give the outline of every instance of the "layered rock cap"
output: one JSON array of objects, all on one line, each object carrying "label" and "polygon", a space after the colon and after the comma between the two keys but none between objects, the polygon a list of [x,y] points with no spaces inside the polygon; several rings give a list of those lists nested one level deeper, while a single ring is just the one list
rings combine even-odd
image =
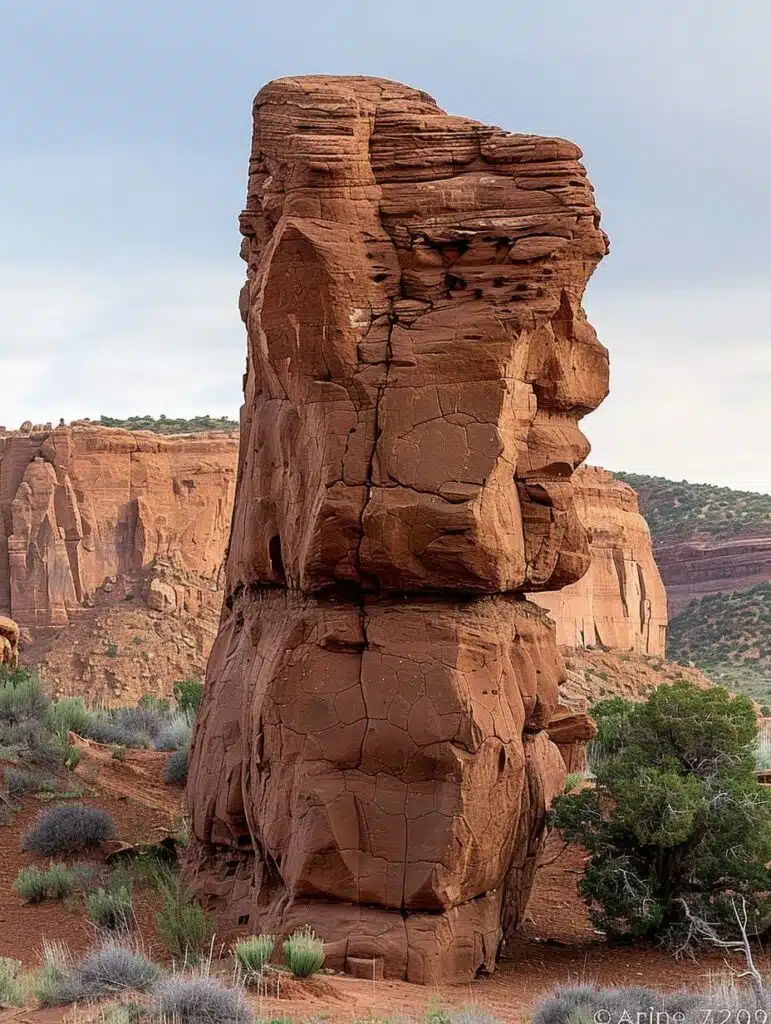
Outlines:
[{"label": "layered rock cap", "polygon": [[384,79],[319,77],[273,81],[256,96],[247,203],[240,222],[248,277],[239,301],[249,340],[238,481],[226,573],[226,598],[193,747],[187,795],[194,819],[188,879],[234,929],[283,933],[309,923],[324,937],[331,966],[364,959],[387,975],[422,982],[468,980],[505,950],[525,907],[543,835],[546,806],[565,780],[565,759],[548,734],[553,719],[563,747],[592,730],[558,715],[558,689],[565,676],[549,617],[523,598],[526,592],[560,588],[579,580],[590,564],[586,534],[575,513],[570,477],[590,449],[578,423],[607,394],[608,358],[580,304],[588,278],[608,247],[578,148],[565,140],[513,134],[444,113],[427,94]]}]

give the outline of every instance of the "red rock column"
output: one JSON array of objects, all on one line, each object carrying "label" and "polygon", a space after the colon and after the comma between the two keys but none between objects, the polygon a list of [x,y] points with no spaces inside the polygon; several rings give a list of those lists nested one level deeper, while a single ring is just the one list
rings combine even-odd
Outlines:
[{"label": "red rock column", "polygon": [[608,247],[578,151],[570,142],[515,135],[446,114],[425,94],[385,80],[316,77],[273,82],[257,96],[247,207],[241,219],[247,277],[240,304],[249,340],[237,492],[227,567],[226,600],[193,746],[188,793],[194,824],[188,876],[197,891],[221,911],[223,927],[283,933],[308,922],[324,937],[331,966],[344,967],[347,957],[381,957],[386,975],[422,982],[469,980],[481,968],[493,969],[503,923],[513,929],[527,901],[548,801],[563,783],[565,764],[546,733],[564,676],[548,617],[523,597],[527,590],[557,589],[579,579],[589,565],[587,540],[573,509],[570,475],[589,450],[577,423],[607,392],[607,356],[582,312],[581,297],[590,272]]}]

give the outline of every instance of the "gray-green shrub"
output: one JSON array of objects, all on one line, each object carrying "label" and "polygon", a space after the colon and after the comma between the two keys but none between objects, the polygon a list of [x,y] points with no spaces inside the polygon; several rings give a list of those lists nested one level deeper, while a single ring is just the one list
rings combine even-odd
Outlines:
[{"label": "gray-green shrub", "polygon": [[5,770],[4,777],[7,793],[11,796],[18,796],[30,792],[56,792],[56,780],[51,776],[37,770],[30,770],[14,767],[10,767]]},{"label": "gray-green shrub", "polygon": [[765,1008],[758,1005],[757,998],[749,991],[717,989],[704,992],[683,991],[662,993],[645,987],[600,988],[590,985],[557,987],[552,994],[537,1005],[532,1018],[532,1024],[591,1024],[599,1018],[595,1015],[601,1011],[600,1020],[650,1020],[652,1010],[654,1020],[676,1020],[683,1024],[699,1024],[717,1014],[723,1014],[744,1006],[752,1012]]},{"label": "gray-green shrub", "polygon": [[192,735],[193,721],[193,713],[180,711],[170,716],[168,721],[155,735],[153,743],[156,750],[169,751],[177,751],[189,747]]},{"label": "gray-green shrub", "polygon": [[130,990],[143,992],[148,990],[160,976],[160,968],[141,953],[130,946],[113,940],[105,940],[74,964],[62,944],[48,943],[44,944],[43,963],[36,982],[35,993],[43,1006],[63,1005],[116,992]]},{"label": "gray-green shrub", "polygon": [[82,804],[59,804],[42,811],[36,823],[24,836],[23,850],[48,857],[73,853],[99,844],[115,836],[115,828],[112,818],[103,810]]},{"label": "gray-green shrub", "polygon": [[163,768],[163,780],[168,785],[184,785],[187,779],[189,764],[189,751],[187,747],[176,751],[167,758]]},{"label": "gray-green shrub", "polygon": [[164,1020],[185,1022],[185,1024],[253,1024],[254,1016],[246,1003],[242,991],[225,985],[213,976],[194,974],[176,974],[162,979],[152,990],[156,999],[158,1015]]}]

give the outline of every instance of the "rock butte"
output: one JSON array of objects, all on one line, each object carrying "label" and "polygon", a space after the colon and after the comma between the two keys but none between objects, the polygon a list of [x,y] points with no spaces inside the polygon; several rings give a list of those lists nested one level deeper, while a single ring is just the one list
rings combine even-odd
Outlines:
[{"label": "rock butte", "polygon": [[241,221],[247,277],[240,304],[249,339],[238,482],[226,572],[226,598],[192,750],[188,793],[194,823],[188,865],[189,882],[221,912],[222,927],[282,934],[309,923],[325,939],[330,966],[368,959],[377,973],[425,983],[468,980],[504,952],[527,902],[549,801],[565,782],[565,761],[548,728],[565,748],[588,735],[585,715],[566,725],[557,694],[565,675],[549,618],[524,593],[559,589],[580,579],[590,564],[587,538],[574,511],[570,475],[589,450],[577,424],[607,393],[608,359],[580,305],[587,279],[608,248],[577,146],[563,140],[512,134],[443,112],[428,95],[394,82],[367,78],[304,77],[272,82],[256,96],[247,203]]},{"label": "rock butte", "polygon": [[[141,570],[157,558],[177,560],[182,568],[205,580],[217,579],[228,535],[238,446],[234,437],[217,434],[172,437],[100,427],[79,426],[33,429],[27,431],[0,434],[0,612],[8,612],[22,628],[34,632],[42,628],[66,626],[106,580]],[[148,583],[148,605],[173,610],[186,596],[166,584],[161,573]]]},{"label": "rock butte", "polygon": [[650,531],[640,511],[636,494],[630,486],[613,478],[611,474],[598,467],[580,467],[573,476],[575,506],[579,519],[586,529],[590,540],[591,564],[587,573],[578,581],[555,593],[533,595],[531,599],[549,611],[556,623],[558,644],[571,647],[597,646],[663,656],[665,651],[667,620],[667,594],[653,556]]}]

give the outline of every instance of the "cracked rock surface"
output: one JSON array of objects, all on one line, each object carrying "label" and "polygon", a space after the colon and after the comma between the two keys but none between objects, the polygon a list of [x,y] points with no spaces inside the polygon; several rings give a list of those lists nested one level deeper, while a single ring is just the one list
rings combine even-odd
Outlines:
[{"label": "cracked rock surface", "polygon": [[549,618],[524,598],[526,592],[556,590],[579,580],[589,567],[588,540],[573,507],[571,475],[590,450],[578,424],[607,394],[608,358],[580,306],[586,282],[608,246],[577,146],[563,140],[513,134],[444,113],[427,94],[384,79],[319,77],[283,79],[267,85],[255,99],[247,204],[240,221],[248,276],[239,301],[249,340],[237,489],[227,567],[226,598],[192,753],[188,795],[193,817],[189,880],[232,928],[283,934],[307,922],[326,940],[329,965],[344,968],[346,957],[381,960],[385,975],[423,982],[467,980],[493,964],[524,912],[543,833],[545,809],[565,778],[564,751],[592,731],[587,722],[561,729],[558,748],[547,733],[565,676]]}]

